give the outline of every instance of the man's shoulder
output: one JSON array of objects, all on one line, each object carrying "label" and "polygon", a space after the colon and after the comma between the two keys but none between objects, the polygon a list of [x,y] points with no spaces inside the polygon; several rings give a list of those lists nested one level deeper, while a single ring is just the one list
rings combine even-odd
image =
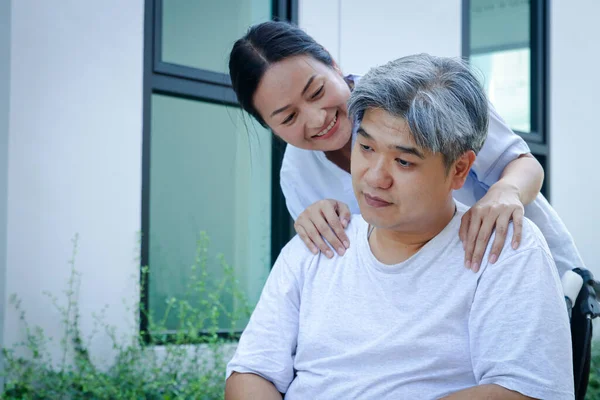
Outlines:
[{"label": "man's shoulder", "polygon": [[503,252],[506,250],[507,254],[512,251],[512,255],[517,255],[521,252],[537,249],[550,255],[550,251],[543,235],[538,227],[532,221],[525,217],[523,217],[521,235],[521,240],[519,246],[516,250],[512,248],[512,240],[514,235],[515,229],[513,221],[510,222],[507,231]]},{"label": "man's shoulder", "polygon": [[[518,268],[509,273],[532,274],[544,273],[553,274],[558,274],[555,264],[545,239],[538,227],[529,219],[523,217],[521,239],[518,248],[514,249],[512,244],[515,227],[513,221],[510,222],[507,230],[505,242],[499,258],[495,264],[488,264],[488,267],[499,268],[505,268],[509,265],[519,266]],[[495,232],[490,239],[485,255],[485,259],[489,258],[491,248],[495,238]],[[536,265],[531,265],[530,261],[532,256],[537,260]]]},{"label": "man's shoulder", "polygon": [[[279,257],[292,268],[299,268],[305,265],[311,265],[315,263],[327,262],[330,260],[325,257],[322,257],[320,253],[314,254],[310,251],[299,235],[296,234],[283,248]],[[358,242],[362,233],[366,233],[367,222],[358,214],[352,215],[349,223],[345,231],[350,241],[351,247],[358,246]]]},{"label": "man's shoulder", "polygon": [[[498,262],[500,262],[508,257],[517,255],[521,252],[537,249],[546,253],[552,258],[550,255],[551,254],[546,241],[540,230],[532,221],[525,217],[523,217],[521,239],[518,249],[513,249],[512,244],[515,228],[513,221],[511,220],[507,228],[506,237]],[[469,207],[461,203],[457,202],[457,214],[460,218],[468,211]],[[486,258],[491,252],[492,246],[496,237],[496,232],[494,231],[488,243],[486,251]]]}]

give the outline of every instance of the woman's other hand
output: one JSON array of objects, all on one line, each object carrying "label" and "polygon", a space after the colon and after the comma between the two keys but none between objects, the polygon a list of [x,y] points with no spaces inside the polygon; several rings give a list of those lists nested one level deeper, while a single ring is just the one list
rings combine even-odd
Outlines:
[{"label": "woman's other hand", "polygon": [[332,258],[334,254],[323,238],[327,240],[340,256],[344,255],[345,251],[350,245],[349,240],[345,232],[351,217],[349,207],[344,203],[331,199],[326,199],[317,202],[308,207],[298,218],[295,222],[294,227],[297,233],[313,254],[317,254],[319,250],[329,258]]},{"label": "woman's other hand", "polygon": [[512,220],[514,228],[512,240],[512,248],[517,250],[521,239],[524,210],[524,206],[520,199],[518,188],[499,182],[489,189],[486,195],[471,208],[462,218],[459,235],[465,249],[465,266],[476,272],[480,269],[482,259],[494,229],[496,234],[489,256],[489,262],[493,264],[497,261],[505,242],[510,220]]}]

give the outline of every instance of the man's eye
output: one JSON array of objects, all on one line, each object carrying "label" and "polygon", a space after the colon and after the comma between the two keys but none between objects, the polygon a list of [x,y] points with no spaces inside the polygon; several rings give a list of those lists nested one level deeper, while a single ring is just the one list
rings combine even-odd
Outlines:
[{"label": "man's eye", "polygon": [[289,115],[286,119],[282,121],[283,124],[287,124],[291,122],[293,119],[295,115],[295,113],[293,113]]},{"label": "man's eye", "polygon": [[365,151],[371,151],[372,149],[371,147],[363,144],[359,144],[362,150]]},{"label": "man's eye", "polygon": [[409,162],[399,158],[395,160],[400,166],[405,167],[409,167],[413,164]]},{"label": "man's eye", "polygon": [[311,99],[315,99],[316,98],[323,92],[324,86],[324,85],[320,87],[319,90],[314,93],[311,97]]}]

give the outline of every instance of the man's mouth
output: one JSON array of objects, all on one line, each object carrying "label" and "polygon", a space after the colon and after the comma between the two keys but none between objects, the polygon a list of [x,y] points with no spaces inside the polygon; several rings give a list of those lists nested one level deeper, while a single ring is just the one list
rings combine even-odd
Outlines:
[{"label": "man's mouth", "polygon": [[336,115],[335,113],[334,117],[330,123],[321,131],[317,134],[311,137],[314,138],[324,138],[326,135],[331,136],[327,134],[333,134],[335,131],[337,127],[338,116],[338,112],[336,110]]},{"label": "man's mouth", "polygon": [[392,203],[386,201],[378,197],[369,195],[365,193],[363,193],[365,200],[369,206],[377,208],[385,207],[391,205]]}]

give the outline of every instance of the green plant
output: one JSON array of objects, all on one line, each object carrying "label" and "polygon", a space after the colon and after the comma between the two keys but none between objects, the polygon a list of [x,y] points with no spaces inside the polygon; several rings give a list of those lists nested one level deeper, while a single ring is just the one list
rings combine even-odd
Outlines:
[{"label": "green plant", "polygon": [[[77,237],[73,241],[73,256],[69,262],[71,269],[67,288],[64,292],[67,305],[61,305],[58,298],[47,293],[60,314],[64,333],[60,343],[62,356],[58,363],[51,358],[49,350],[53,340],[46,336],[40,327],[30,327],[19,299],[13,296],[11,302],[19,313],[25,332],[25,340],[10,349],[3,349],[5,386],[2,399],[223,399],[225,368],[228,356],[227,344],[232,342],[235,322],[249,315],[251,311],[235,278],[233,269],[220,257],[224,278],[211,286],[207,269],[208,238],[203,233],[198,243],[196,259],[191,269],[188,291],[183,299],[169,298],[166,313],[158,319],[145,309],[143,301],[138,302],[133,309],[139,327],[139,315],[146,316],[149,328],[132,337],[118,338],[117,328],[104,322],[104,309],[95,317],[95,328],[89,337],[83,339],[79,324],[79,311],[77,298],[81,275],[76,269]],[[89,349],[91,341],[97,335],[102,335],[110,340],[116,356],[110,368],[103,368],[91,357]],[[167,336],[165,324],[170,313],[176,313],[178,322],[176,333]],[[232,328],[224,334],[218,330],[218,319],[224,312],[232,322]],[[219,299],[225,293],[234,296],[239,307],[226,308]],[[144,266],[139,289],[142,294],[147,283],[148,268]]]},{"label": "green plant", "polygon": [[590,368],[589,382],[586,394],[586,400],[596,400],[600,399],[600,345],[598,342],[594,342],[592,346],[592,357],[591,361]]}]

